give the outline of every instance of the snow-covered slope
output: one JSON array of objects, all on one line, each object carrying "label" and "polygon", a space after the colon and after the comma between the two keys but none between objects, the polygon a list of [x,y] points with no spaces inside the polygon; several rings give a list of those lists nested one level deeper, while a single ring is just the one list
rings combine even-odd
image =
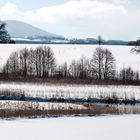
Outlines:
[{"label": "snow-covered slope", "polygon": [[45,31],[39,28],[33,26],[24,22],[19,21],[15,20],[8,20],[6,21],[5,21],[7,25],[7,29],[9,33],[12,37],[19,37],[17,38],[22,37],[22,38],[25,37],[29,36],[27,37],[38,36],[53,37],[60,37],[59,35],[53,34]]},{"label": "snow-covered slope", "polygon": [[140,138],[140,132],[139,134],[140,126],[140,115],[129,115],[124,116],[108,116],[85,118],[74,118],[76,117],[70,118],[60,118],[38,119],[28,119],[30,120],[22,119],[10,121],[4,120],[0,120],[0,138],[4,140],[57,140],[139,140]]}]

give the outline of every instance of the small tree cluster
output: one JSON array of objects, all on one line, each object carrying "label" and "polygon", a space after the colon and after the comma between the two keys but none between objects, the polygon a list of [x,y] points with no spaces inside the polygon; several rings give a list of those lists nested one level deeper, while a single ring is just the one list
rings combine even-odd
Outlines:
[{"label": "small tree cluster", "polygon": [[44,47],[40,46],[34,50],[32,49],[28,50],[27,48],[21,49],[23,50],[13,52],[8,59],[6,64],[3,70],[3,72],[7,74],[18,75],[25,76],[23,77],[29,76],[46,77],[57,76],[60,78],[65,78],[69,77],[76,78],[88,78],[90,77],[98,79],[108,79],[112,78],[115,74],[115,58],[114,58],[112,53],[107,49],[103,49],[99,47],[95,49],[95,51],[91,59],[88,59],[83,56],[78,60],[73,60],[69,66],[66,62],[62,65],[58,66],[57,67],[55,59],[54,54],[50,47]]},{"label": "small tree cluster", "polygon": [[109,79],[114,77],[115,75],[116,67],[115,63],[115,59],[112,53],[107,49],[108,48],[104,49],[100,47],[96,48],[91,61],[91,65],[93,66],[92,68],[93,72],[99,80],[100,79]]},{"label": "small tree cluster", "polygon": [[118,79],[124,82],[128,82],[128,81],[132,82],[133,81],[137,81],[138,83],[139,79],[139,72],[137,71],[135,71],[130,67],[126,68],[121,69],[118,77],[120,77]]},{"label": "small tree cluster", "polygon": [[93,53],[92,57],[90,58],[86,58],[83,56],[78,60],[73,60],[69,65],[65,62],[64,64],[60,65],[56,64],[56,62],[53,51],[50,47],[45,47],[41,46],[34,49],[29,49],[25,48],[18,51],[13,52],[8,59],[5,66],[4,65],[3,72],[4,74],[20,76],[24,77],[31,76],[46,78],[54,77],[61,78],[85,79],[93,79],[101,81],[102,80],[109,80],[122,81],[125,83],[134,81],[139,82],[139,72],[135,71],[131,68],[124,68],[119,71],[116,71],[116,66],[115,59],[111,51],[106,48],[97,47]]},{"label": "small tree cluster", "polygon": [[16,75],[29,76],[47,77],[49,77],[53,75],[55,68],[55,60],[53,51],[48,47],[39,47],[34,50],[33,49],[27,50],[29,49],[25,48],[19,51],[13,52],[8,59],[6,64],[3,70],[4,73],[9,74]]},{"label": "small tree cluster", "polygon": [[113,55],[108,49],[104,49],[100,47],[97,47],[95,50],[91,59],[86,58],[83,56],[78,60],[73,60],[69,66],[67,66],[67,63],[65,63],[61,66],[60,67],[59,71],[62,71],[60,72],[62,76],[62,77],[66,77],[81,78],[88,78],[92,77],[92,78],[101,80],[102,79],[113,79],[115,76],[116,67],[115,63],[115,59]]},{"label": "small tree cluster", "polygon": [[77,78],[86,78],[91,77],[91,71],[90,64],[90,60],[82,56],[79,60],[75,61],[77,60],[73,60],[69,67],[69,72],[71,76],[71,77],[75,78],[79,77]]}]

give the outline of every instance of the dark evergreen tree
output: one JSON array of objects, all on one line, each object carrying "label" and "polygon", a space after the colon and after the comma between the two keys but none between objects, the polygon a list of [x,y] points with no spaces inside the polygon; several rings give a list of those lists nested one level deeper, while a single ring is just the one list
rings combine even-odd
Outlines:
[{"label": "dark evergreen tree", "polygon": [[9,35],[7,30],[6,29],[6,23],[0,22],[0,43],[10,43],[11,42],[10,35]]}]

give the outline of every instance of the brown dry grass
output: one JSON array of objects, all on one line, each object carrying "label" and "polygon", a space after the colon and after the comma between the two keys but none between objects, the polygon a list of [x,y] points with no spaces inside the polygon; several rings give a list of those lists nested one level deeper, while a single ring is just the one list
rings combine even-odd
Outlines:
[{"label": "brown dry grass", "polygon": [[30,117],[45,116],[43,117],[52,116],[66,116],[79,115],[84,116],[91,115],[95,115],[112,114],[117,114],[118,112],[118,111],[115,107],[102,105],[95,104],[91,104],[90,103],[89,108],[85,109],[69,109],[65,110],[61,109],[43,110],[29,109],[31,110],[23,110],[17,109],[19,110],[9,109],[0,109],[0,117],[2,118],[19,117]]}]

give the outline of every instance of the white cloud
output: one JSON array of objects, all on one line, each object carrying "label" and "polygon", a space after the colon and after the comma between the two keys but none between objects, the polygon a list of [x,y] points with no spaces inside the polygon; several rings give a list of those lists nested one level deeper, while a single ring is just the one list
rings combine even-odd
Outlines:
[{"label": "white cloud", "polygon": [[124,14],[127,12],[125,8],[123,6],[114,4],[112,3],[100,2],[96,0],[73,0],[62,4],[53,6],[45,7],[40,8],[35,11],[27,11],[23,13],[24,18],[27,18],[34,21],[34,20],[38,20],[42,22],[50,23],[63,22],[63,20],[69,19],[82,18],[87,19],[85,18],[93,19],[105,16],[111,16],[114,14]]},{"label": "white cloud", "polygon": [[114,0],[115,3],[124,4],[129,3],[129,1],[127,0]]},{"label": "white cloud", "polygon": [[0,8],[0,15],[5,15],[3,16],[11,15],[15,13],[17,9],[17,5],[13,4],[15,3],[7,2],[6,4],[1,7]]},{"label": "white cloud", "polygon": [[35,10],[22,11],[16,7],[18,6],[13,3],[9,2],[4,5],[0,8],[0,18],[4,19],[4,20],[8,19],[12,19],[24,21],[31,24],[43,28],[41,29],[46,29],[48,31],[64,35],[70,37],[94,37],[100,34],[109,39],[131,39],[136,38],[139,36],[140,32],[138,29],[140,24],[140,10],[127,8],[127,4],[124,4],[130,1],[128,0],[110,0],[110,2],[106,0],[68,0],[68,1],[61,4],[50,6],[45,6]]}]

